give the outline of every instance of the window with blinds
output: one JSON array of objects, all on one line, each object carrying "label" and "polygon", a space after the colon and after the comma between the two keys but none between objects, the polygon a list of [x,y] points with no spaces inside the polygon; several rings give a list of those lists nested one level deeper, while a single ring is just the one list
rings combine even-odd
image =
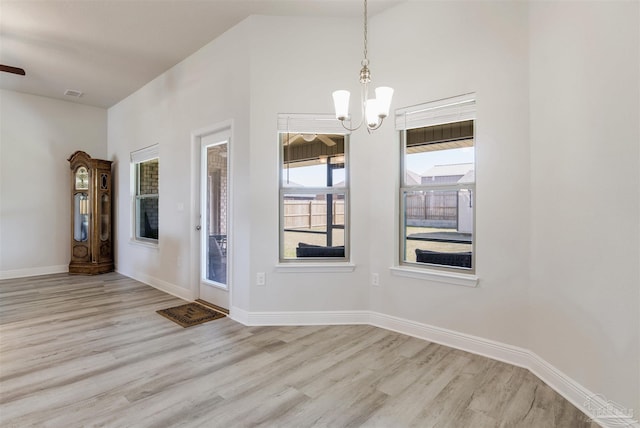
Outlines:
[{"label": "window with blinds", "polygon": [[349,261],[349,176],[348,143],[349,137],[340,123],[331,115],[280,114],[278,118],[278,137],[280,172],[280,262]]},{"label": "window with blinds", "polygon": [[400,264],[418,267],[475,271],[474,240],[475,210],[475,94],[467,95],[436,101],[402,109],[396,111],[396,129],[400,136],[401,145],[400,226]]},{"label": "window with blinds", "polygon": [[131,173],[132,181],[131,185],[132,219],[132,240],[139,241],[155,244],[158,242],[159,230],[159,154],[158,145],[154,145],[131,153]]}]

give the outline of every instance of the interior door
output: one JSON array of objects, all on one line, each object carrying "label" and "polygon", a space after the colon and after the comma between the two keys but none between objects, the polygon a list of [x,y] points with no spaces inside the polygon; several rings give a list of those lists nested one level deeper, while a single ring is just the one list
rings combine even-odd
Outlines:
[{"label": "interior door", "polygon": [[200,197],[199,210],[200,222],[199,226],[200,238],[200,253],[199,298],[225,309],[229,308],[230,271],[229,267],[230,243],[229,225],[230,205],[230,187],[229,160],[230,130],[204,135],[200,140]]}]

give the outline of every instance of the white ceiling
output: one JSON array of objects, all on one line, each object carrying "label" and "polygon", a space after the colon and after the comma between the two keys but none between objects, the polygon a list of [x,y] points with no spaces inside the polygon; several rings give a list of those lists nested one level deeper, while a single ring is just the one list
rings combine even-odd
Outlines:
[{"label": "white ceiling", "polygon": [[[362,17],[364,3],[359,0],[96,0],[0,0],[0,64],[25,68],[26,77],[0,72],[0,88],[108,108],[132,93],[247,17],[254,14],[291,16]],[[369,0],[369,17],[398,3],[403,0]],[[63,94],[68,89],[82,91],[83,97],[73,98]]]}]

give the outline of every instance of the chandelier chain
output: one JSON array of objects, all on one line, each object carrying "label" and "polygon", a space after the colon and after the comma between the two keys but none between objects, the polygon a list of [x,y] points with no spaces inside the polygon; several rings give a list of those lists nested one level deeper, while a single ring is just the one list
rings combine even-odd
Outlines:
[{"label": "chandelier chain", "polygon": [[368,40],[367,35],[368,31],[367,12],[367,0],[364,0],[364,58],[363,62],[368,64],[368,57],[367,59],[368,52],[367,43],[368,45]]}]

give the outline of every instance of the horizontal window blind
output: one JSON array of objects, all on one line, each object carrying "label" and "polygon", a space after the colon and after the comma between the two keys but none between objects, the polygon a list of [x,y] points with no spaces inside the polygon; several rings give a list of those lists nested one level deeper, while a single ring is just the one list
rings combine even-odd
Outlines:
[{"label": "horizontal window blind", "polygon": [[457,122],[435,125],[427,127],[413,128],[406,130],[406,143],[407,149],[417,146],[447,142],[459,141],[460,143],[454,146],[450,144],[448,148],[473,147],[473,141],[462,142],[461,141],[472,140],[474,136],[474,121],[468,119],[467,121]]},{"label": "horizontal window blind", "polygon": [[131,162],[136,163],[147,161],[152,159],[159,158],[159,146],[160,145],[156,144],[133,152],[132,151],[130,156],[131,158]]},{"label": "horizontal window blind", "polygon": [[476,108],[475,93],[471,93],[450,98],[435,101],[396,110],[395,115],[396,130],[404,130],[463,121],[472,120],[476,118]]},{"label": "horizontal window blind", "polygon": [[[333,114],[278,114],[278,132],[301,133],[336,134],[347,134],[349,133],[341,124],[339,120],[337,120]],[[345,126],[350,127],[350,122],[345,119]]]}]

